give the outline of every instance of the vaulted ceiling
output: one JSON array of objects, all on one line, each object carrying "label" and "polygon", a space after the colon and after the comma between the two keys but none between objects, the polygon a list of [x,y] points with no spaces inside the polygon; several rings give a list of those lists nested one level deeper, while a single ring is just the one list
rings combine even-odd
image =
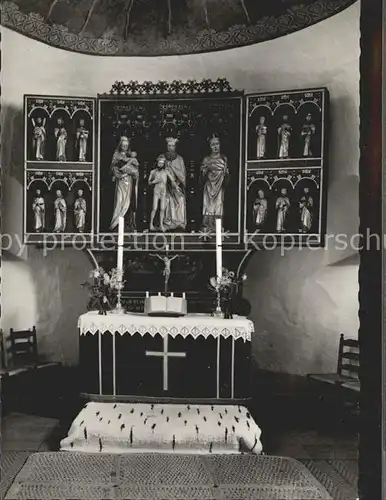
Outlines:
[{"label": "vaulted ceiling", "polygon": [[355,0],[11,0],[1,0],[2,24],[29,37],[63,49],[97,55],[126,56],[149,56],[196,53],[232,48],[260,42],[285,35],[307,27],[336,14],[355,2]]}]

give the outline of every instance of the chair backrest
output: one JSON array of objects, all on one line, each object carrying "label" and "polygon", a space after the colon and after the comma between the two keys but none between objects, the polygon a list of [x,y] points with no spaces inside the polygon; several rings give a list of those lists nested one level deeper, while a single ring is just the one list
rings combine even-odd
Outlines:
[{"label": "chair backrest", "polygon": [[37,344],[37,337],[35,325],[32,329],[16,331],[11,327],[9,339],[10,343],[9,350],[10,355],[13,366],[19,366],[29,364],[36,364],[38,359]]},{"label": "chair backrest", "polygon": [[4,330],[0,329],[0,368],[4,370],[5,369],[7,368],[7,359],[5,346],[4,339],[3,331]]},{"label": "chair backrest", "polygon": [[343,334],[341,334],[339,343],[338,366],[337,371],[339,375],[346,375],[358,379],[359,367],[359,341],[354,339],[345,339]]}]

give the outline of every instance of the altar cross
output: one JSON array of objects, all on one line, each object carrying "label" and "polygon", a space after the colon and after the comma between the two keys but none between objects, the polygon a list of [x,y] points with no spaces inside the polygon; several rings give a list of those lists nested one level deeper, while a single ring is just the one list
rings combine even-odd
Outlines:
[{"label": "altar cross", "polygon": [[168,390],[168,358],[173,357],[186,358],[186,352],[168,352],[168,334],[163,339],[163,351],[145,351],[146,356],[150,356],[163,357],[163,390],[166,391]]}]

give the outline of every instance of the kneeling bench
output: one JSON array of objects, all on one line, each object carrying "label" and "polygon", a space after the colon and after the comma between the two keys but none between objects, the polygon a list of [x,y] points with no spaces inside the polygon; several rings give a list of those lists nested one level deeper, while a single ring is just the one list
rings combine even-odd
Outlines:
[{"label": "kneeling bench", "polygon": [[102,500],[109,499],[149,499],[156,500],[213,499],[234,500],[243,498],[248,499],[294,500],[331,499],[327,491],[302,464],[291,458],[249,455],[212,455],[136,454],[132,455],[112,454],[86,454],[71,452],[55,452],[53,453],[37,453],[30,457],[8,491],[5,500],[31,499],[48,500],[55,498],[69,498]]}]

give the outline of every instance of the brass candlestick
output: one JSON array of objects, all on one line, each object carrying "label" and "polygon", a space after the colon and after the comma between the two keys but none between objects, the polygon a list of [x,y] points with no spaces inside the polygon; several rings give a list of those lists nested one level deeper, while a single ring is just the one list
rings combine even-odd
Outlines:
[{"label": "brass candlestick", "polygon": [[216,317],[222,318],[223,316],[222,310],[221,307],[221,300],[220,287],[216,287],[216,308],[212,315]]},{"label": "brass candlestick", "polygon": [[111,311],[115,314],[124,314],[125,312],[124,308],[122,306],[121,299],[121,295],[123,287],[123,279],[122,281],[123,276],[123,272],[117,270],[118,283],[116,283],[114,287],[117,291],[117,302],[116,307]]},{"label": "brass candlestick", "polygon": [[124,314],[125,312],[124,308],[122,307],[121,300],[121,290],[123,289],[123,285],[122,283],[117,286],[117,303],[115,308],[113,311],[114,313],[119,314]]}]

